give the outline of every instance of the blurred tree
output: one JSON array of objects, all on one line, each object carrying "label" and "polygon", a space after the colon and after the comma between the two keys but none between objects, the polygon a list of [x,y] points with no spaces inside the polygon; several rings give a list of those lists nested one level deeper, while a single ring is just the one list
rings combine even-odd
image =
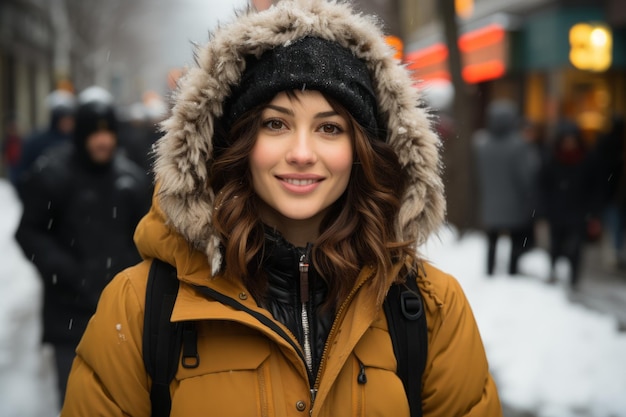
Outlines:
[{"label": "blurred tree", "polygon": [[477,203],[474,197],[476,188],[471,145],[471,137],[473,132],[474,108],[470,103],[468,87],[462,76],[462,63],[460,51],[458,45],[459,32],[455,7],[455,0],[438,0],[440,17],[448,50],[448,66],[455,92],[452,113],[455,123],[456,136],[446,142],[449,163],[455,175],[449,175],[449,185],[447,190],[448,218],[449,222],[455,225],[460,231],[464,231],[477,225]]}]

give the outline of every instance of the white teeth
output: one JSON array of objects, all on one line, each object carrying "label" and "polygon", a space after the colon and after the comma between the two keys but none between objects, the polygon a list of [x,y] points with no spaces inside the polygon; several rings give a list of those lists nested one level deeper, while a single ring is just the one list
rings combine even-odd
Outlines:
[{"label": "white teeth", "polygon": [[294,185],[299,186],[309,185],[315,183],[316,181],[312,179],[291,179],[287,178],[289,179],[285,179],[286,182]]}]

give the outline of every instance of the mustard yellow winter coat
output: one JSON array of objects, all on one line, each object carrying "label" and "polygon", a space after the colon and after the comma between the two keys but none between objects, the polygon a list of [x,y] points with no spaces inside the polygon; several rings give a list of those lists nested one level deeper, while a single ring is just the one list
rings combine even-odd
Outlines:
[{"label": "mustard yellow winter coat", "polygon": [[[155,206],[138,227],[135,239],[147,260],[119,274],[107,288],[78,348],[61,417],[90,416],[150,417],[149,382],[142,359],[142,336],[146,285],[151,257],[158,257],[176,266],[182,283],[172,317],[173,321],[200,320],[198,344],[200,363],[197,369],[179,369],[171,388],[173,417],[297,416],[309,413],[311,405],[310,391],[305,364],[291,344],[248,313],[205,298],[187,284],[209,286],[251,310],[259,312],[272,321],[271,313],[259,308],[243,287],[221,277],[210,279],[210,268],[205,255],[193,249],[175,232],[163,224],[162,213]],[[327,343],[327,350],[318,383],[318,393],[311,412],[314,417],[409,416],[408,404],[402,383],[395,373],[396,364],[384,314],[381,309],[374,308],[377,295],[368,288],[369,271],[364,269],[350,298],[340,309]],[[417,280],[425,300],[428,328],[428,358],[423,380],[422,403],[425,417],[498,417],[501,413],[497,391],[489,371],[480,335],[469,305],[458,282],[452,277],[426,263],[426,276]],[[359,362],[366,366],[367,384],[358,384]]]}]

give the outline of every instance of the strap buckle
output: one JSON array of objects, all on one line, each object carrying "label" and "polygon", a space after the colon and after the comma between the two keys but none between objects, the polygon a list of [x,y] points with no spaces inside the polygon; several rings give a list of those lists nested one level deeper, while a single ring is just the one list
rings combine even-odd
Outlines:
[{"label": "strap buckle", "polygon": [[400,303],[402,312],[405,317],[409,320],[418,320],[423,313],[423,305],[421,297],[418,295],[413,293],[412,291],[407,290],[400,293]]}]

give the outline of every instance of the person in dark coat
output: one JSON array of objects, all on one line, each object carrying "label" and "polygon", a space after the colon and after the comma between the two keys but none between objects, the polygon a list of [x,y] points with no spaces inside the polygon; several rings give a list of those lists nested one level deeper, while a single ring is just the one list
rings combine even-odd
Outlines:
[{"label": "person in dark coat", "polygon": [[478,132],[473,136],[476,155],[478,188],[480,197],[480,219],[488,237],[487,274],[493,275],[495,264],[496,247],[499,237],[508,234],[511,241],[511,249],[508,268],[508,273],[512,275],[517,274],[519,258],[525,250],[526,244],[532,231],[533,217],[532,197],[540,162],[539,156],[534,147],[524,140],[519,117],[515,104],[507,100],[495,100],[487,109],[487,128]]},{"label": "person in dark coat", "polygon": [[610,130],[599,137],[594,148],[591,152],[593,167],[593,172],[595,176],[595,189],[597,196],[597,212],[601,214],[603,222],[603,228],[610,238],[609,257],[610,264],[621,269],[626,268],[626,253],[624,253],[624,236],[626,229],[626,175],[625,152],[626,131],[624,118],[616,114],[613,118]]},{"label": "person in dark coat", "polygon": [[21,151],[20,158],[15,170],[16,183],[19,184],[22,176],[46,150],[57,146],[69,142],[75,125],[74,114],[76,107],[75,99],[73,94],[63,90],[54,90],[47,98],[47,106],[50,111],[50,121],[47,129],[40,131],[36,131],[32,133],[24,139]]},{"label": "person in dark coat", "polygon": [[569,261],[571,269],[569,278],[572,288],[576,289],[579,279],[582,249],[586,238],[587,230],[587,221],[594,207],[594,176],[591,171],[592,167],[588,151],[580,130],[572,121],[564,120],[558,124],[548,155],[544,160],[540,175],[542,211],[549,226],[550,234],[550,253],[552,269],[552,274],[549,280],[552,283],[556,282],[555,267],[558,260],[563,257]]},{"label": "person in dark coat", "polygon": [[150,184],[138,166],[117,152],[116,143],[117,122],[110,95],[94,95],[98,87],[86,90],[76,114],[76,126],[72,142],[46,152],[25,175],[21,187],[24,210],[16,235],[17,240],[26,256],[37,268],[44,282],[43,341],[54,345],[60,393],[63,399],[67,379],[76,347],[88,322],[96,307],[101,291],[117,272],[141,260],[133,241],[134,228],[150,206]]}]

